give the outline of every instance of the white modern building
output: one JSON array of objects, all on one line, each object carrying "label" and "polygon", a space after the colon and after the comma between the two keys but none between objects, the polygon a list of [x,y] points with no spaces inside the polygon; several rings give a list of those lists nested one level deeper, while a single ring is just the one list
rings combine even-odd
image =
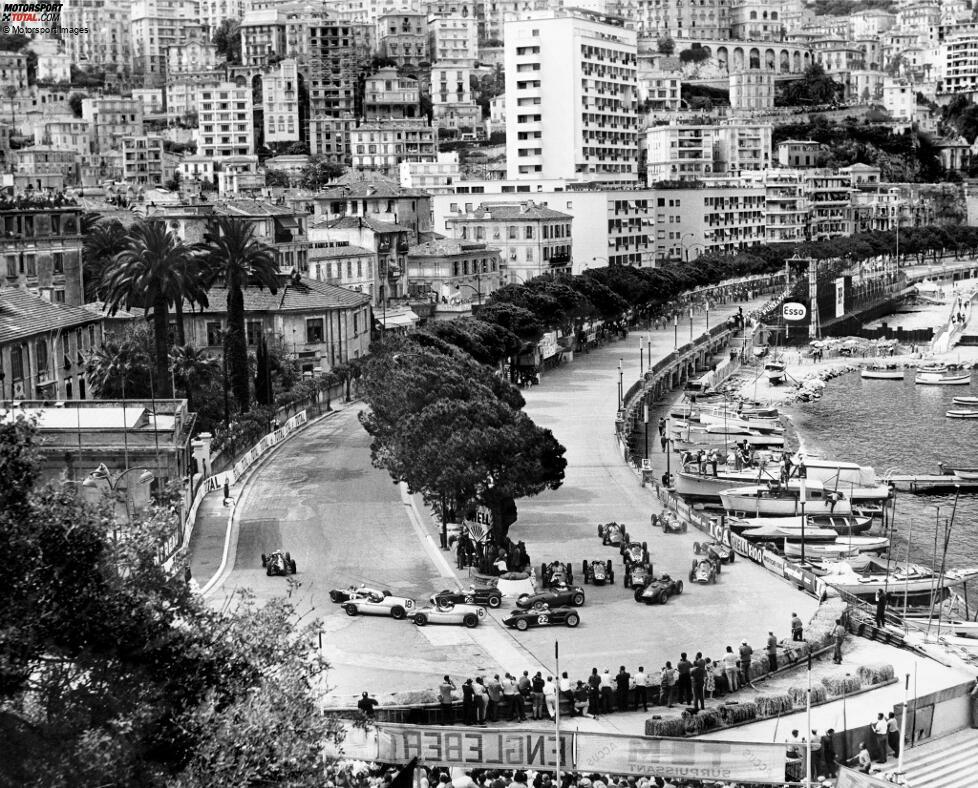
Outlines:
[{"label": "white modern building", "polygon": [[262,101],[264,108],[264,140],[266,145],[273,142],[299,141],[299,126],[298,73],[297,64],[294,59],[285,59],[262,75]]},{"label": "white modern building", "polygon": [[250,87],[227,82],[202,85],[197,96],[198,127],[197,132],[198,154],[215,158],[221,158],[254,154],[253,113],[252,91]]},{"label": "white modern building", "polygon": [[574,11],[551,11],[505,25],[506,123],[507,179],[577,179],[594,182],[627,184],[637,182],[637,41],[635,31],[625,28],[623,20]]}]

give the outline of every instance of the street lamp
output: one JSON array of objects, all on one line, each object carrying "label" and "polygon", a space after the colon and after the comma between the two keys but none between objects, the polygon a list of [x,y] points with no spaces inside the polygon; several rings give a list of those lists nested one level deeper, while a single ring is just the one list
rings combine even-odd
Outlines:
[{"label": "street lamp", "polygon": [[693,340],[693,309],[690,305],[689,314],[690,338],[691,343]]},{"label": "street lamp", "polygon": [[688,237],[696,237],[696,233],[692,232],[684,233],[680,240],[682,254],[681,256],[685,258],[685,262],[689,262],[689,250],[685,243],[685,239]]},{"label": "street lamp", "polygon": [[640,351],[639,355],[640,359],[640,377],[644,377],[644,337],[639,336],[640,347]]},{"label": "street lamp", "polygon": [[[143,484],[150,483],[156,478],[150,469],[143,467],[126,468],[113,480],[106,476],[105,478],[109,485],[110,492],[112,493],[114,498],[118,487],[123,478],[130,473],[137,471],[142,471],[137,483]],[[132,526],[132,516],[130,506],[131,498],[127,484],[124,501],[129,525]],[[90,488],[98,488],[98,483],[91,475],[81,483],[81,487]]]},{"label": "street lamp", "polygon": [[649,457],[649,439],[648,435],[649,431],[649,409],[648,404],[646,401],[643,406],[644,436],[644,456],[647,461]]},{"label": "street lamp", "polygon": [[623,403],[623,359],[619,359],[618,372],[619,377],[618,386],[618,409],[621,410]]},{"label": "street lamp", "polygon": [[674,314],[674,349],[678,349],[678,312]]},{"label": "street lamp", "polygon": [[457,283],[455,287],[457,291],[462,287],[466,287],[476,292],[478,301],[477,302],[480,307],[481,305],[482,296],[481,287],[481,274],[476,273],[476,287],[466,283]]}]

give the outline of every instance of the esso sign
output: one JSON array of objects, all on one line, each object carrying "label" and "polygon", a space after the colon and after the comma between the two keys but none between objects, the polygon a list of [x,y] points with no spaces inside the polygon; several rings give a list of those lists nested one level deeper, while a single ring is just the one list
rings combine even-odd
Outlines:
[{"label": "esso sign", "polygon": [[784,303],[782,310],[783,318],[788,321],[799,321],[804,319],[807,315],[807,309],[805,305],[797,302]]}]

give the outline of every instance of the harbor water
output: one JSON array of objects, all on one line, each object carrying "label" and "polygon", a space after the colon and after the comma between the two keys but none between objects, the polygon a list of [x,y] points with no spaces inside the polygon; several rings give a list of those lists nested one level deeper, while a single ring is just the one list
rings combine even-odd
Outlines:
[{"label": "harbor water", "polygon": [[[820,456],[872,466],[881,477],[888,471],[903,474],[939,474],[938,462],[965,467],[978,467],[978,420],[947,419],[945,411],[962,407],[951,403],[954,396],[978,396],[978,386],[915,386],[913,370],[908,370],[903,381],[862,379],[858,373],[847,374],[830,381],[818,400],[784,409],[807,451]],[[909,560],[930,566],[934,558],[935,533],[938,532],[937,561],[941,560],[945,521],[951,517],[955,494],[923,495],[897,493],[892,558],[904,562],[909,544]],[[947,555],[947,566],[978,565],[978,495],[962,493],[958,499]]]}]

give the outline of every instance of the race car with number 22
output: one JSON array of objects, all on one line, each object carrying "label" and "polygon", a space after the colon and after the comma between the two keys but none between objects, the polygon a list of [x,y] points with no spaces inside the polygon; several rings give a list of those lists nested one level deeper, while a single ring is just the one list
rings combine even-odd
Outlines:
[{"label": "race car with number 22", "polygon": [[507,618],[503,620],[504,625],[523,631],[531,627],[565,625],[569,627],[577,627],[581,620],[575,609],[566,607],[554,608],[556,609],[540,608],[533,608],[525,610],[513,610]]}]

